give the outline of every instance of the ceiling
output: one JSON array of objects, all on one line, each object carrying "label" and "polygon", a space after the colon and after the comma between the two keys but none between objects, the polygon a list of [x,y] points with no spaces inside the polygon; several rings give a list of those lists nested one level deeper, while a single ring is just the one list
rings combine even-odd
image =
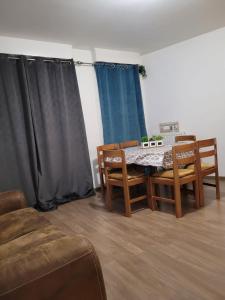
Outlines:
[{"label": "ceiling", "polygon": [[225,26],[225,0],[0,0],[0,35],[2,35],[46,41],[59,42],[73,45],[74,48],[89,49],[94,47],[133,51],[144,53],[151,52],[167,46]]}]

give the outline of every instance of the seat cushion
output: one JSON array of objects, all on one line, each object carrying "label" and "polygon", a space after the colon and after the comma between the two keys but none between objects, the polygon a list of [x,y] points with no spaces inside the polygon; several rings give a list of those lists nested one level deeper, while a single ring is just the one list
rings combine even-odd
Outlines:
[{"label": "seat cushion", "polygon": [[[173,170],[168,170],[158,173],[153,174],[154,177],[159,177],[172,179],[174,178],[174,174]],[[178,172],[179,177],[183,177],[194,174],[194,171],[191,169],[179,169]]]},{"label": "seat cushion", "polygon": [[[211,168],[214,168],[216,166],[213,164],[201,163],[201,169],[204,170]],[[189,166],[188,164],[187,169],[192,169],[193,170],[194,169],[194,165],[192,164],[190,165]]]},{"label": "seat cushion", "polygon": [[23,235],[33,231],[39,228],[50,224],[47,220],[38,213],[35,209],[31,208],[23,208],[25,209],[20,209],[0,216],[0,245],[4,243],[6,243]]},{"label": "seat cushion", "polygon": [[[136,178],[145,176],[146,175],[142,172],[140,172],[136,170],[128,170],[127,174],[128,180],[134,179]],[[109,178],[112,179],[123,180],[123,175],[121,171],[115,171],[117,172],[113,172],[109,174]]]}]

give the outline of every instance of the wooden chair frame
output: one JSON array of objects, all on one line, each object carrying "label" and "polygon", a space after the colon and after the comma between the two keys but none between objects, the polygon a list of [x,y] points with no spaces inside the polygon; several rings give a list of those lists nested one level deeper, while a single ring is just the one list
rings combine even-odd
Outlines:
[{"label": "wooden chair frame", "polygon": [[121,150],[122,149],[132,147],[138,146],[139,144],[138,140],[132,140],[130,141],[125,141],[119,144]]},{"label": "wooden chair frame", "polygon": [[[150,195],[150,190],[148,182],[148,176],[136,177],[128,180],[128,176],[127,167],[125,160],[125,155],[123,150],[104,150],[103,153],[104,166],[106,183],[107,196],[106,201],[107,208],[112,211],[112,190],[113,186],[118,186],[123,188],[125,205],[125,216],[130,217],[131,215],[131,204],[147,199],[148,204],[151,208]],[[130,194],[130,187],[140,184],[146,184],[147,194],[143,195],[131,199]],[[110,173],[114,169],[120,169],[122,174],[122,180],[110,178]],[[115,158],[119,162],[113,162],[107,161],[107,157],[112,159]]]},{"label": "wooden chair frame", "polygon": [[196,136],[194,135],[177,135],[179,136],[175,136],[175,142],[187,141],[191,141],[195,142],[196,140]]},{"label": "wooden chair frame", "polygon": [[[198,174],[199,180],[200,200],[200,206],[204,206],[204,190],[203,185],[207,185],[209,186],[216,187],[216,197],[218,201],[220,198],[220,186],[219,179],[218,162],[217,147],[217,143],[216,138],[211,138],[213,139],[209,139],[197,141],[197,152],[199,175]],[[202,159],[204,158],[208,158],[210,157],[214,157],[214,165],[210,166],[209,168],[203,169],[202,168]],[[204,178],[209,175],[215,173],[215,184],[204,182]],[[211,148],[210,150],[208,149],[206,151],[206,148]]]},{"label": "wooden chair frame", "polygon": [[103,150],[114,150],[119,149],[119,144],[106,144],[97,147],[97,151],[98,167],[100,179],[101,193],[104,194],[105,188],[104,175],[104,171],[103,154]]},{"label": "wooden chair frame", "polygon": [[[170,203],[175,204],[176,216],[178,218],[182,217],[181,192],[181,186],[189,183],[193,183],[195,188],[194,187],[195,201],[195,207],[199,209],[199,185],[197,172],[198,172],[197,156],[196,142],[188,144],[174,146],[172,150],[173,164],[173,171],[174,177],[170,179],[171,178],[165,178],[158,176],[150,176],[149,180],[151,193],[151,205],[153,210],[157,209],[156,208],[156,201],[161,201]],[[155,185],[165,185],[172,186],[174,191],[174,199],[167,198],[156,196],[155,189]],[[179,177],[179,167],[187,164],[194,164],[194,173],[190,175],[187,175],[183,177]],[[191,156],[183,159],[181,154],[185,152],[191,152],[194,154]]]}]

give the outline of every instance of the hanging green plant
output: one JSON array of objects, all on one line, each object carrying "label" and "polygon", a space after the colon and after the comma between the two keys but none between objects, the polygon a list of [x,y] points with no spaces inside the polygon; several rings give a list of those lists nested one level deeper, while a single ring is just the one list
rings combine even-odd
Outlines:
[{"label": "hanging green plant", "polygon": [[147,75],[146,70],[144,65],[139,65],[139,74],[141,74],[143,78],[147,77]]}]

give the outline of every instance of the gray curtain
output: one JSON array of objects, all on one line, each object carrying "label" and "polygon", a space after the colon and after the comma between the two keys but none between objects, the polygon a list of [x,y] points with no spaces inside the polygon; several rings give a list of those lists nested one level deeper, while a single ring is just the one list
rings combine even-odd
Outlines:
[{"label": "gray curtain", "polygon": [[[44,210],[49,210],[55,208],[58,204],[66,202],[72,199],[87,197],[93,194],[93,188],[90,162],[80,97],[74,65],[72,60],[63,61],[56,59],[48,59],[36,57],[34,61],[23,57],[21,61],[11,63],[23,65],[24,74],[23,79],[26,84],[26,88],[28,107],[27,111],[29,116],[28,123],[29,126],[19,130],[20,135],[22,131],[27,132],[27,127],[30,129],[33,135],[31,139],[32,143],[31,148],[32,157],[34,168],[31,172],[34,179],[33,190],[35,191],[37,206]],[[11,102],[6,93],[4,96],[6,102]],[[12,127],[8,135],[16,134]],[[26,142],[30,144],[30,138],[26,136]],[[25,159],[25,164],[31,165],[27,159]],[[2,154],[5,155],[6,148]],[[10,176],[12,171],[9,172]]]},{"label": "gray curtain", "polygon": [[33,207],[37,202],[36,194],[37,173],[35,143],[32,125],[30,105],[23,58],[15,60],[16,59],[11,59],[6,55],[0,54],[0,191],[15,189],[19,189],[24,191],[28,197],[29,203]]}]

